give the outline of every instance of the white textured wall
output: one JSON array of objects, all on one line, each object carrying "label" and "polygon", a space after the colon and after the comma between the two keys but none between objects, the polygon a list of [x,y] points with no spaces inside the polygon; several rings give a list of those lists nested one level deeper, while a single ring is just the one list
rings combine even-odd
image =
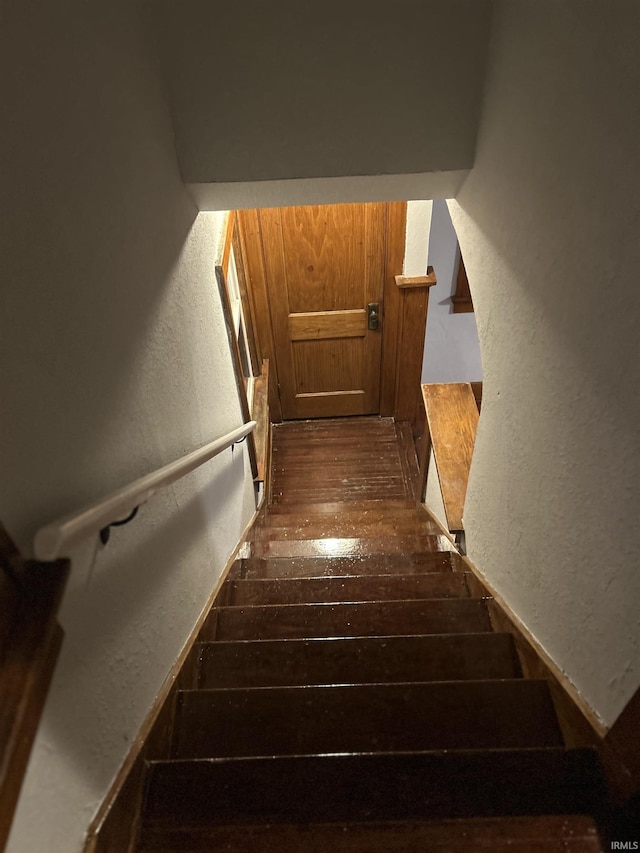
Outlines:
[{"label": "white textured wall", "polygon": [[448,525],[437,468],[432,448],[429,453],[426,487],[424,499],[424,502],[428,508],[442,524],[445,529],[448,529]]},{"label": "white textured wall", "polygon": [[429,236],[431,224],[433,201],[429,200],[423,201],[407,201],[405,248],[403,267],[403,276],[422,276],[426,274]]},{"label": "white textured wall", "polygon": [[401,200],[409,198],[427,199],[443,199],[455,197],[468,174],[468,169],[410,174],[349,176],[330,178],[308,178],[302,179],[198,183],[188,184],[189,189],[200,210],[221,210],[284,206]]},{"label": "white textured wall", "polygon": [[[481,95],[489,25],[489,0],[397,0],[392,5],[350,0],[326,0],[321,4],[302,4],[296,0],[250,1],[240,4],[192,0],[151,2],[148,9],[159,25],[183,177],[189,182],[238,182],[345,176],[391,175],[467,169],[472,165]],[[224,134],[220,133],[220,116],[224,116]],[[455,62],[451,54],[451,43],[456,45]]]},{"label": "white textured wall", "polygon": [[[203,444],[242,422],[213,271],[218,215],[198,213],[180,180],[169,115],[153,65],[148,60],[131,3],[63,1],[4,4],[0,75],[4,115],[0,155],[2,187],[0,342],[2,417],[0,421],[1,519],[26,550],[37,526]],[[111,543],[93,559],[94,542],[78,549],[61,616],[66,635],[11,836],[10,853],[73,853],[81,849],[85,831],[165,678],[183,646],[254,508],[250,470],[243,446],[218,458],[144,505],[133,525],[113,531]]]},{"label": "white textured wall", "polygon": [[451,209],[474,292],[485,374],[483,405],[465,510],[469,554],[607,725],[612,723],[640,683],[639,460],[640,384],[639,323],[640,123],[640,6],[636,3],[522,0],[498,4],[485,105],[474,169]]},{"label": "white textured wall", "polygon": [[451,297],[455,291],[459,256],[458,241],[445,200],[434,200],[430,228],[428,262],[434,268],[438,284],[430,290],[429,306],[425,341],[422,376],[422,383],[466,382],[482,380],[482,368],[475,313],[453,313]]}]

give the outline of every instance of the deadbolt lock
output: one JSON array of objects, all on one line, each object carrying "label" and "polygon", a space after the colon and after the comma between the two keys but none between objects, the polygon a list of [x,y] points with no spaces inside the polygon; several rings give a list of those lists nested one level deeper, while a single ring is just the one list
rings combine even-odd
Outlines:
[{"label": "deadbolt lock", "polygon": [[368,330],[378,330],[379,326],[379,303],[369,303],[367,308],[368,322]]}]

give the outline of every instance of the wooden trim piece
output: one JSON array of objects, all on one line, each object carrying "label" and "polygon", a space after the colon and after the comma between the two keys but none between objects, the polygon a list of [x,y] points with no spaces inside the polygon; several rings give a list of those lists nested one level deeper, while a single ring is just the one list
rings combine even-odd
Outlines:
[{"label": "wooden trim piece", "polygon": [[296,394],[295,399],[297,410],[300,418],[306,419],[358,415],[366,413],[366,395],[364,390],[351,390],[347,391],[339,391],[306,393]]},{"label": "wooden trim piece", "polygon": [[431,449],[431,440],[423,397],[421,393],[419,400],[418,407],[418,413],[414,438],[418,463],[419,475],[417,487],[417,498],[418,502],[423,502],[425,497],[429,460]]},{"label": "wooden trim piece", "polygon": [[473,313],[474,309],[466,270],[462,256],[460,256],[456,280],[456,289],[451,298],[453,305],[453,313]]},{"label": "wooden trim piece", "polygon": [[427,275],[425,276],[408,277],[401,275],[396,275],[395,280],[396,286],[401,289],[418,288],[431,287],[437,285],[437,279],[433,267],[429,266],[427,270]]},{"label": "wooden trim piece", "polygon": [[172,667],[128,752],[124,761],[88,830],[83,853],[132,853],[135,849],[143,794],[145,762],[168,757],[173,720],[175,699],[178,690],[196,686],[198,639],[200,632],[259,514],[256,510],[226,564],[180,655]]},{"label": "wooden trim piece", "polygon": [[367,332],[367,312],[362,309],[349,309],[351,310],[334,311],[309,312],[290,314],[288,318],[290,340],[330,339],[352,337],[364,337]]},{"label": "wooden trim piece", "polygon": [[382,329],[382,353],[380,415],[393,417],[396,403],[397,362],[400,321],[401,292],[396,285],[395,276],[402,270],[405,250],[407,202],[392,202],[387,205],[387,217],[383,305],[381,309],[383,318]]},{"label": "wooden trim piece", "polygon": [[[569,748],[590,747],[598,751],[614,801],[621,803],[630,798],[638,789],[639,781],[636,776],[635,783],[624,756],[627,752],[626,744],[620,755],[610,740],[605,727],[573,684],[548,655],[502,598],[490,586],[485,579],[482,583],[493,600],[487,603],[491,621],[494,631],[512,633],[524,677],[531,678],[545,678],[548,682],[565,743]],[[638,761],[638,752],[634,757]]]},{"label": "wooden trim piece", "polygon": [[478,422],[478,410],[470,383],[441,383],[437,384],[423,384],[421,388],[434,454],[449,531],[459,531],[464,529],[463,520],[464,505]]},{"label": "wooden trim piece", "polygon": [[[488,604],[493,630],[510,632],[513,636],[524,676],[534,678],[545,678],[548,682],[564,739],[568,747],[588,747],[596,749],[602,762],[610,791],[616,804],[621,805],[637,793],[640,788],[640,749],[638,745],[638,728],[640,717],[640,689],[628,704],[629,718],[622,720],[627,712],[623,712],[609,732],[581,694],[563,671],[559,668],[502,597],[468,556],[460,555],[458,567],[453,569],[472,573],[467,579],[473,597],[489,597],[494,600]],[[453,536],[423,503],[423,508],[445,536],[455,545]],[[628,724],[633,728],[635,734],[629,735]],[[621,728],[613,735],[619,724]]]},{"label": "wooden trim piece", "polygon": [[414,433],[418,419],[419,403],[421,395],[420,389],[428,308],[429,288],[420,287],[400,290],[401,298],[396,370],[396,395],[393,415],[397,420],[410,422]]},{"label": "wooden trim piece", "polygon": [[411,424],[407,422],[395,422],[395,430],[399,445],[399,453],[406,493],[414,501],[419,502],[419,492],[420,474],[416,452],[416,448]]},{"label": "wooden trim piece", "polygon": [[624,792],[628,798],[635,795],[640,791],[640,687],[632,697],[619,717],[609,731],[605,739],[605,744],[621,763],[626,771],[625,775],[627,786]]},{"label": "wooden trim piece", "polygon": [[226,278],[228,275],[230,258],[233,241],[233,236],[236,218],[236,211],[230,211],[226,220],[226,228],[224,238],[221,265]]},{"label": "wooden trim piece", "polygon": [[483,388],[483,381],[473,381],[469,384],[471,384],[472,389],[476,402],[477,407],[479,412],[481,411],[482,398]]},{"label": "wooden trim piece", "polygon": [[237,276],[241,299],[243,316],[245,325],[251,363],[252,376],[257,377],[261,375],[261,369],[262,359],[259,352],[255,334],[255,326],[254,307],[250,295],[247,283],[241,237],[240,238],[239,218],[236,214],[234,219],[232,243]]},{"label": "wooden trim piece", "polygon": [[[230,299],[225,277],[222,267],[217,265],[215,270],[231,354],[237,389],[243,420],[247,424],[251,419],[251,414],[247,396],[239,345],[234,326]],[[257,478],[258,472],[255,439],[254,433],[249,433],[246,439],[253,478]]]},{"label": "wooden trim piece", "polygon": [[271,419],[276,422],[282,421],[282,410],[278,391],[279,383],[279,368],[275,356],[275,349],[266,281],[266,276],[258,209],[238,211],[239,234],[247,288],[251,304],[251,311],[259,359],[269,359],[272,379],[270,384],[269,405]]},{"label": "wooden trim piece", "polygon": [[56,619],[68,577],[70,565],[68,559],[47,563],[23,560],[3,528],[3,556],[11,560],[11,579],[3,573],[1,588],[3,609],[3,644],[0,650],[0,784],[0,851],[5,847],[32,747],[61,646],[63,633]]},{"label": "wooden trim piece", "polygon": [[252,407],[252,417],[256,422],[255,438],[258,470],[257,481],[263,483],[266,479],[266,473],[268,461],[268,443],[270,432],[268,397],[269,377],[269,360],[265,359],[263,363],[261,376],[255,380]]},{"label": "wooden trim piece", "polygon": [[453,313],[474,313],[474,309],[473,304],[470,299],[464,297],[452,296],[451,299],[454,307],[453,309]]},{"label": "wooden trim piece", "polygon": [[266,473],[266,478],[264,486],[264,501],[265,507],[270,506],[273,501],[272,487],[273,479],[272,473],[273,471],[273,426],[270,422],[269,426],[268,449],[268,461]]}]

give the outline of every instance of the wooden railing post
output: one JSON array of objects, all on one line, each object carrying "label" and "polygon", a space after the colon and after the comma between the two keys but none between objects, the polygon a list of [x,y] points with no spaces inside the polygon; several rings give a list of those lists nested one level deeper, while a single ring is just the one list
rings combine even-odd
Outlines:
[{"label": "wooden railing post", "polygon": [[437,282],[433,268],[429,266],[426,276],[412,277],[396,276],[395,281],[400,294],[398,348],[396,360],[396,386],[394,416],[397,421],[408,421],[415,427],[417,420],[425,338],[428,309],[429,291]]}]

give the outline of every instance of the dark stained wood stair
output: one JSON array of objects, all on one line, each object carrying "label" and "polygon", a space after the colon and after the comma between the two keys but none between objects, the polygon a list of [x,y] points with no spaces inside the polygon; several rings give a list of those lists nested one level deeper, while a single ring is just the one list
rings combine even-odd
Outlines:
[{"label": "dark stained wood stair", "polygon": [[493,632],[484,588],[465,569],[451,544],[415,500],[415,476],[405,444],[407,432],[384,418],[350,418],[337,421],[297,422],[274,429],[273,501],[254,528],[250,548],[236,563],[202,629],[193,655],[198,665],[175,699],[169,755],[148,763],[146,790],[136,851],[372,851],[527,851],[601,851],[594,815],[602,808],[604,792],[601,770],[593,750],[566,748],[546,680],[524,679],[511,634]]}]

